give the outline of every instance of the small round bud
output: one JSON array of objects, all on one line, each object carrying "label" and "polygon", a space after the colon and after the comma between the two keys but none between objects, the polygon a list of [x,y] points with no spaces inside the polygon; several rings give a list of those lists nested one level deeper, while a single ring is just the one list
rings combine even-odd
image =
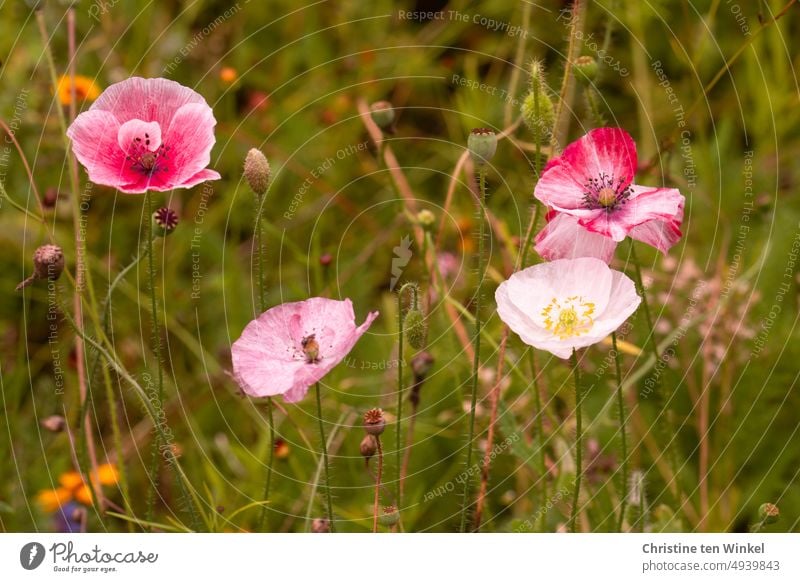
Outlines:
[{"label": "small round bud", "polygon": [[391,103],[387,101],[379,101],[372,104],[370,108],[370,113],[373,121],[382,129],[387,129],[393,125],[395,118],[395,112]]},{"label": "small round bud", "polygon": [[375,408],[366,412],[363,419],[365,431],[370,435],[378,436],[384,432],[385,426],[385,420],[383,411],[379,408]]},{"label": "small round bud", "polygon": [[391,505],[383,507],[382,513],[378,518],[379,522],[384,526],[389,527],[396,525],[398,523],[400,516],[399,511],[394,505]]},{"label": "small round bud", "polygon": [[48,279],[54,281],[58,279],[63,271],[65,264],[64,254],[61,248],[55,245],[48,244],[38,247],[35,252],[33,257],[34,267],[34,276],[38,279]]},{"label": "small round bud", "polygon": [[59,190],[54,187],[48,187],[45,192],[42,198],[42,206],[46,209],[51,209],[55,208],[60,195]]},{"label": "small round bud", "polygon": [[433,212],[427,209],[422,209],[424,210],[419,211],[416,218],[418,223],[421,227],[427,231],[431,230],[435,223],[436,218]]},{"label": "small round bud", "polygon": [[312,525],[311,529],[312,533],[330,533],[330,523],[328,519],[322,518],[316,518],[312,521]]},{"label": "small round bud", "polygon": [[468,148],[473,161],[477,164],[481,165],[490,161],[496,152],[497,144],[497,136],[493,130],[486,128],[478,128],[472,130],[468,138]]},{"label": "small round bud", "polygon": [[411,361],[411,367],[414,375],[417,381],[424,379],[427,375],[432,367],[434,362],[433,356],[428,351],[422,351],[414,356]]},{"label": "small round bud", "polygon": [[179,222],[177,213],[169,207],[161,207],[154,212],[152,217],[154,233],[156,236],[163,237],[167,236],[175,230]]},{"label": "small round bud", "polygon": [[528,94],[523,101],[521,107],[521,113],[524,121],[527,126],[534,135],[534,139],[538,139],[540,143],[544,143],[548,141],[552,133],[555,122],[555,109],[552,101],[546,93],[542,91],[538,96],[538,111],[537,108],[536,96],[533,92]]},{"label": "small round bud", "polygon": [[758,511],[760,520],[765,524],[772,524],[778,521],[780,516],[780,512],[778,507],[774,504],[770,503],[765,503],[760,506]]},{"label": "small round bud", "polygon": [[326,267],[332,264],[333,260],[333,256],[329,253],[325,253],[320,256],[320,257],[319,261],[321,266]]},{"label": "small round bud", "polygon": [[591,56],[586,55],[577,58],[574,64],[574,71],[577,79],[582,83],[589,84],[593,82],[597,77],[599,69],[597,61]]},{"label": "small round bud", "polygon": [[244,165],[244,175],[249,185],[254,192],[259,195],[263,195],[267,190],[269,185],[271,173],[269,164],[267,159],[261,151],[255,148],[251,148],[247,154]]},{"label": "small round bud", "polygon": [[368,460],[377,452],[378,446],[378,442],[375,436],[371,434],[365,435],[360,444],[360,452],[363,457]]},{"label": "small round bud", "polygon": [[42,427],[51,432],[56,433],[62,432],[66,426],[66,421],[64,417],[59,415],[51,415],[42,420],[40,423]]},{"label": "small round bud", "polygon": [[427,331],[427,327],[423,313],[416,307],[408,311],[403,321],[403,331],[409,344],[416,349],[420,349],[424,347]]}]

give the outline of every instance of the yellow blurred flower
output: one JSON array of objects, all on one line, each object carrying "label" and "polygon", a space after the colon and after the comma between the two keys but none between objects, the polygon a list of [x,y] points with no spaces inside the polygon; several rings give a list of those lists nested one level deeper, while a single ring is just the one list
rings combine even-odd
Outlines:
[{"label": "yellow blurred flower", "polygon": [[83,480],[79,473],[75,471],[68,471],[59,476],[58,480],[61,486],[66,489],[70,491],[74,491],[78,487],[83,484]]},{"label": "yellow blurred flower", "polygon": [[80,503],[84,505],[89,506],[93,504],[92,494],[90,488],[85,484],[84,483],[74,491],[74,499]]},{"label": "yellow blurred flower", "polygon": [[[100,89],[91,78],[79,75],[75,75],[75,88],[76,100],[79,102],[86,100],[91,101],[95,100],[100,94]],[[58,83],[58,94],[60,102],[64,105],[69,105],[71,102],[71,91],[70,78],[68,75],[60,76]]]}]

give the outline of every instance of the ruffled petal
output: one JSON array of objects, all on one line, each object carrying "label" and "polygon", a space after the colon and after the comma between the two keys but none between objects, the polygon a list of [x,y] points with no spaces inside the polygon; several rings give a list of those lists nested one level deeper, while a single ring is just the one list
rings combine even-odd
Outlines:
[{"label": "ruffled petal", "polygon": [[206,103],[204,98],[196,92],[174,81],[162,78],[148,78],[132,77],[108,87],[93,104],[90,110],[95,111],[100,110],[112,112],[121,124],[132,119],[138,119],[149,122],[155,121],[163,128],[169,127],[172,117],[183,106],[190,103]]},{"label": "ruffled petal", "polygon": [[653,220],[673,220],[679,215],[685,199],[676,189],[664,188],[654,188],[635,185],[630,185],[631,195],[626,201],[617,208],[610,211],[602,211],[593,217],[580,220],[581,224],[592,231],[609,237],[618,242],[623,240],[631,231],[635,227]]},{"label": "ruffled petal", "polygon": [[679,196],[681,198],[678,211],[675,215],[668,219],[655,219],[633,227],[629,232],[630,237],[652,246],[665,254],[679,241],[682,235],[681,229],[684,213],[684,196]]},{"label": "ruffled petal", "polygon": [[580,225],[577,218],[563,213],[557,213],[540,232],[536,237],[535,250],[546,260],[568,259],[583,257],[595,257],[609,264],[613,258],[617,243],[610,238],[590,231]]},{"label": "ruffled petal", "polygon": [[175,114],[163,140],[167,150],[165,154],[163,163],[167,173],[175,187],[184,187],[196,177],[210,163],[210,152],[215,142],[214,129],[216,122],[210,107],[204,103],[193,103],[182,106]]}]

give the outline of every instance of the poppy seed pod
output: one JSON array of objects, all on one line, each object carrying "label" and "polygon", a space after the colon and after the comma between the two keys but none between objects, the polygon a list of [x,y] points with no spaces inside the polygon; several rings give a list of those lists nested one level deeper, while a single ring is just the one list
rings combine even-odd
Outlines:
[{"label": "poppy seed pod", "polygon": [[599,67],[597,62],[592,56],[584,55],[586,56],[581,56],[576,59],[573,67],[576,74],[576,77],[580,82],[588,84],[592,83],[597,77]]},{"label": "poppy seed pod", "polygon": [[259,149],[251,148],[246,156],[244,166],[244,175],[249,185],[254,192],[259,195],[263,195],[267,190],[269,185],[271,174],[270,166],[266,157]]},{"label": "poppy seed pod", "polygon": [[385,428],[385,420],[383,412],[380,408],[375,408],[368,411],[364,414],[364,430],[370,435],[377,436],[383,433]]},{"label": "poppy seed pod", "polygon": [[384,526],[389,527],[393,526],[398,523],[400,515],[399,514],[399,510],[393,505],[383,507],[382,513],[378,518],[380,523]]},{"label": "poppy seed pod", "polygon": [[374,122],[382,129],[387,129],[393,125],[395,118],[395,112],[391,103],[387,101],[379,101],[374,103],[370,107],[370,114]]},{"label": "poppy seed pod", "polygon": [[166,207],[161,207],[154,212],[152,217],[154,233],[156,236],[163,237],[167,236],[175,230],[178,224],[178,216],[176,212],[170,208]]},{"label": "poppy seed pod", "polygon": [[492,129],[484,128],[477,128],[472,130],[468,138],[468,149],[473,160],[477,165],[482,165],[490,161],[493,157],[496,151],[497,145],[497,137],[495,133]]},{"label": "poppy seed pod", "polygon": [[765,503],[760,506],[758,511],[759,515],[759,519],[765,524],[771,524],[776,522],[779,520],[780,514],[779,508],[775,505],[771,503]]}]

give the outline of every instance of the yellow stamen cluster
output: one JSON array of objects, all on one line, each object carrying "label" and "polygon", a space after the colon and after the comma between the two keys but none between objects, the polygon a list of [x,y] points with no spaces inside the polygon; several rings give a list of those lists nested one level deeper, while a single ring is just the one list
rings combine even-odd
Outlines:
[{"label": "yellow stamen cluster", "polygon": [[541,314],[544,319],[545,329],[551,332],[561,340],[587,333],[593,325],[593,315],[595,311],[595,303],[588,302],[581,296],[571,296],[563,300],[553,297],[546,307],[542,310]]}]

